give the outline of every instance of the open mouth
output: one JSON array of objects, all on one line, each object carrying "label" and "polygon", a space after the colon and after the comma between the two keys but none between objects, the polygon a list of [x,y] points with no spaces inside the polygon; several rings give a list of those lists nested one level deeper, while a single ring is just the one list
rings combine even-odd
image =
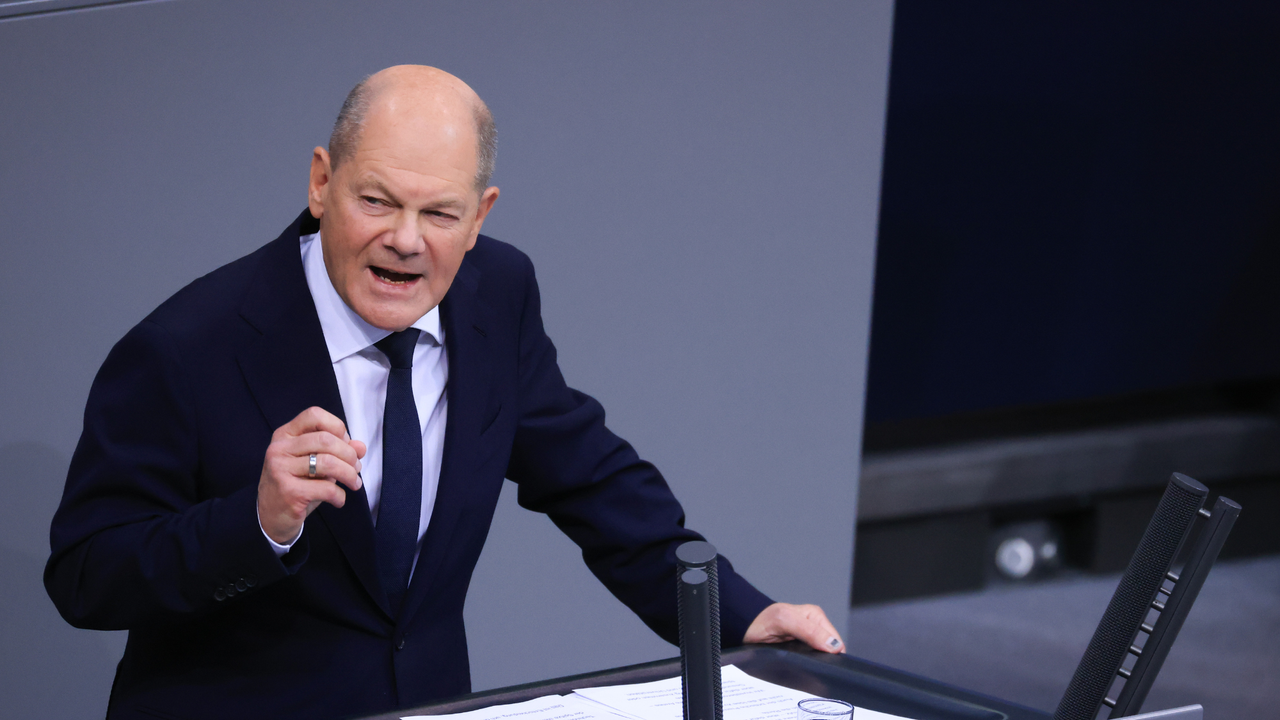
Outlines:
[{"label": "open mouth", "polygon": [[420,278],[421,274],[401,273],[375,266],[371,266],[370,268],[374,275],[385,282],[396,285],[402,285],[410,283]]}]

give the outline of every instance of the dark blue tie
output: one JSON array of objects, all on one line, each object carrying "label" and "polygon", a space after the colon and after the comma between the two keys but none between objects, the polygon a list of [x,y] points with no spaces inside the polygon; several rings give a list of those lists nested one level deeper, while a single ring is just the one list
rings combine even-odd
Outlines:
[{"label": "dark blue tie", "polygon": [[407,588],[417,541],[421,510],[422,472],[422,435],[412,389],[412,369],[413,353],[420,331],[413,327],[386,337],[374,345],[389,358],[391,367],[387,389],[383,423],[382,484],[375,535],[380,578],[391,605],[393,613],[397,614]]}]

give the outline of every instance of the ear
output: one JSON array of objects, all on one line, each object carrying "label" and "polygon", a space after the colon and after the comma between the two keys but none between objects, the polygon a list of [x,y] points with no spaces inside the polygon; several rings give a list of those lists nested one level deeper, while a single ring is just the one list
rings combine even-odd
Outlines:
[{"label": "ear", "polygon": [[500,193],[499,187],[494,186],[490,186],[482,193],[476,215],[476,220],[471,237],[466,249],[469,250],[473,248],[484,221],[497,199]]},{"label": "ear", "polygon": [[325,148],[316,147],[313,152],[310,170],[308,193],[308,203],[310,212],[313,217],[319,219],[323,216],[324,208],[325,191],[332,177],[329,153]]}]

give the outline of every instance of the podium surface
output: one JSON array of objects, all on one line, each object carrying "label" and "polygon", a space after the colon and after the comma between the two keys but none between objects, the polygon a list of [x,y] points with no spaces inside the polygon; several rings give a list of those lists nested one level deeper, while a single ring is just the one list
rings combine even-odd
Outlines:
[{"label": "podium surface", "polygon": [[[846,655],[834,655],[817,652],[796,642],[777,645],[750,645],[726,650],[722,654],[722,663],[735,665],[754,677],[819,696],[844,700],[856,706],[918,720],[1048,720],[1051,716],[1047,713],[972,692]],[[365,720],[393,720],[404,716],[444,714],[478,709],[493,705],[520,702],[551,694],[562,695],[579,688],[647,682],[680,675],[680,660],[676,658],[470,694],[430,704],[367,717]]]}]

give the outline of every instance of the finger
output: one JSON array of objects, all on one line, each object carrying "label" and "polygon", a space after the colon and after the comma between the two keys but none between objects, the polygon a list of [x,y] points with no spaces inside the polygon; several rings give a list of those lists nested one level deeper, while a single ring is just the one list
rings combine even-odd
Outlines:
[{"label": "finger", "polygon": [[842,639],[839,633],[830,622],[826,619],[824,613],[823,620],[823,633],[826,637],[822,642],[822,647],[816,648],[832,653],[841,653],[845,651],[845,647]]},{"label": "finger", "polygon": [[[327,432],[317,431],[294,437],[288,437],[276,442],[277,447],[286,454],[304,458],[313,453],[326,453],[354,467],[358,461],[358,455],[355,449],[347,442]],[[301,474],[306,477],[306,472]]]},{"label": "finger", "polygon": [[299,492],[299,501],[305,503],[308,515],[320,502],[325,502],[342,509],[346,500],[346,492],[342,487],[332,482],[320,481],[310,482],[303,483],[303,487]]},{"label": "finger", "polygon": [[815,649],[830,653],[838,653],[843,647],[843,642],[836,630],[820,607],[813,605],[808,605],[797,608],[802,611],[802,619],[792,633]]},{"label": "finger", "polygon": [[344,423],[334,415],[322,408],[313,406],[303,411],[292,420],[277,430],[277,434],[286,437],[295,437],[314,432],[327,432],[341,439],[349,439]]},{"label": "finger", "polygon": [[314,476],[310,475],[311,456],[295,458],[294,463],[300,470],[293,475],[304,480],[309,480],[339,483],[348,487],[354,491],[358,491],[362,485],[362,479],[358,473],[358,468],[352,466],[341,459],[324,453],[314,453],[316,470]]},{"label": "finger", "polygon": [[367,446],[364,442],[357,440],[348,441],[355,450],[358,458],[363,458],[367,452]]}]

